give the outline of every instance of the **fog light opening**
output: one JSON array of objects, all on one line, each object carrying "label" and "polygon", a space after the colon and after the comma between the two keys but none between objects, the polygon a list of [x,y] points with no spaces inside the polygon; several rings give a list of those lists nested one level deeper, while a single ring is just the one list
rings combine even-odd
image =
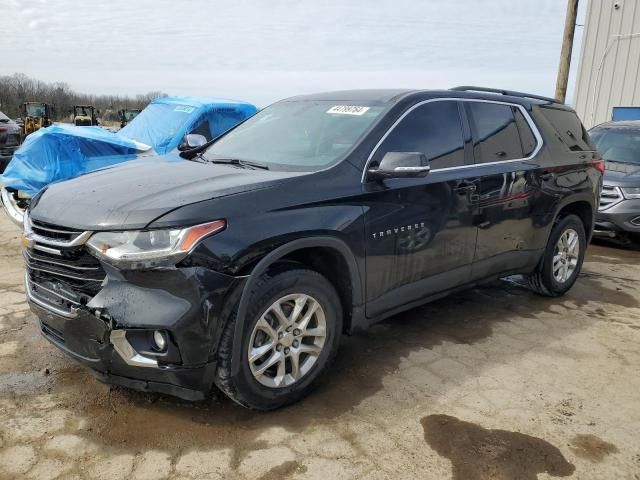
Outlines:
[{"label": "fog light opening", "polygon": [[165,351],[167,344],[166,336],[165,335],[162,331],[156,330],[153,334],[153,338],[155,345],[156,349],[161,352]]}]

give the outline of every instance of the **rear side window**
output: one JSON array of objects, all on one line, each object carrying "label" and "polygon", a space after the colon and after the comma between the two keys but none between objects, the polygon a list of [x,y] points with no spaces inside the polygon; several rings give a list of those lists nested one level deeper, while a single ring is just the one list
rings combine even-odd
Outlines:
[{"label": "rear side window", "polygon": [[474,133],[474,153],[476,163],[483,163],[510,160],[524,157],[523,150],[513,109],[508,105],[480,102],[468,102]]},{"label": "rear side window", "polygon": [[462,126],[458,103],[454,101],[436,101],[427,103],[416,108],[412,111],[393,129],[374,154],[373,161],[380,162],[387,152],[423,152],[430,161],[431,168],[436,169],[464,165],[464,144],[462,132]]},{"label": "rear side window", "polygon": [[591,143],[588,135],[576,113],[572,111],[548,107],[541,107],[540,111],[554,128],[559,138],[567,147],[570,151],[592,151],[596,149]]}]

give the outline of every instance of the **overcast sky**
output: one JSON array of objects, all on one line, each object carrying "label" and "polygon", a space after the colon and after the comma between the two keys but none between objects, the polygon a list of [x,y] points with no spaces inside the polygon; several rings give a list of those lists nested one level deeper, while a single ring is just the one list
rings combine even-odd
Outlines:
[{"label": "overcast sky", "polygon": [[[64,81],[82,92],[130,94],[159,90],[172,94],[206,95],[242,99],[264,105],[281,98],[302,93],[335,89],[383,87],[444,88],[462,84],[485,85],[553,96],[567,0],[191,0],[0,0],[0,75],[20,72],[48,81]],[[572,77],[577,69],[582,28],[577,28]],[[582,0],[578,23],[583,23],[586,0]]]}]

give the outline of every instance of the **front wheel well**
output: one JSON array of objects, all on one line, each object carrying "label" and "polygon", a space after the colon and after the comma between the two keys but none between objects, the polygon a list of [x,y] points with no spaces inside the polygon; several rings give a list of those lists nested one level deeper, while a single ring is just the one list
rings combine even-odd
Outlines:
[{"label": "front wheel well", "polygon": [[351,325],[353,305],[353,288],[349,266],[346,259],[337,249],[329,247],[304,247],[288,253],[271,264],[267,270],[272,272],[284,268],[288,268],[294,266],[298,267],[302,266],[314,271],[324,276],[334,287],[338,293],[343,311],[343,327],[345,331],[349,331]]}]

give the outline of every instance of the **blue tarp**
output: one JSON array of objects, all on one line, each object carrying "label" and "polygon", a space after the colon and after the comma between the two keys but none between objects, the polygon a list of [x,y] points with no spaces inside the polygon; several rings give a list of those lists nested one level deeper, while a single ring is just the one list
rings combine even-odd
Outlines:
[{"label": "blue tarp", "polygon": [[256,106],[243,102],[212,98],[178,97],[163,97],[155,100],[148,106],[131,122],[118,132],[118,134],[149,145],[159,154],[164,154],[176,148],[187,133],[201,133],[209,139],[215,138],[228,130],[257,111]]},{"label": "blue tarp", "polygon": [[210,139],[215,138],[256,112],[256,107],[250,104],[231,100],[185,97],[163,97],[155,100],[125,127],[114,133],[99,127],[80,127],[58,124],[40,130],[28,136],[24,143],[15,153],[0,179],[0,183],[6,187],[22,191],[32,196],[50,183],[70,179],[92,171],[134,159],[145,150],[136,146],[136,141],[149,146],[158,154],[164,154],[176,149],[187,133],[199,133]]},{"label": "blue tarp", "polygon": [[58,124],[37,131],[29,135],[23,144],[14,154],[0,179],[3,185],[26,193],[32,196],[47,185],[55,181],[73,178],[94,170],[133,159],[137,153],[135,143],[130,140],[99,127],[80,127]]}]

